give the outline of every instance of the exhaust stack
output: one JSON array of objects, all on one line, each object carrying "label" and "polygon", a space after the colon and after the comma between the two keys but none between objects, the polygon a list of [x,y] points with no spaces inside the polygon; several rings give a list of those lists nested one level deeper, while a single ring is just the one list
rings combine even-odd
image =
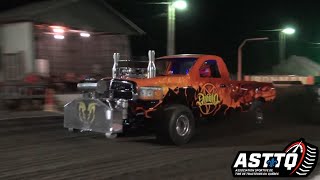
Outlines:
[{"label": "exhaust stack", "polygon": [[149,60],[148,68],[147,69],[147,73],[148,71],[147,76],[148,78],[152,78],[156,76],[156,72],[155,59],[155,51],[153,50],[149,50],[148,54]]},{"label": "exhaust stack", "polygon": [[118,64],[120,57],[120,53],[114,53],[113,57],[114,61],[114,64],[112,70],[112,78],[117,78],[118,72]]}]

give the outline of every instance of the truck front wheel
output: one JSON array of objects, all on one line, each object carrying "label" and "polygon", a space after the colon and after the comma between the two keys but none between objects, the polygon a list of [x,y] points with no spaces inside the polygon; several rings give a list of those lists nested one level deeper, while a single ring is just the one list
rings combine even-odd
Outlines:
[{"label": "truck front wheel", "polygon": [[188,143],[193,136],[195,132],[195,120],[193,114],[190,109],[185,106],[181,105],[170,105],[162,110],[161,114],[158,114],[156,119],[157,123],[156,132],[157,139],[162,143],[172,143],[178,145],[182,145]]}]

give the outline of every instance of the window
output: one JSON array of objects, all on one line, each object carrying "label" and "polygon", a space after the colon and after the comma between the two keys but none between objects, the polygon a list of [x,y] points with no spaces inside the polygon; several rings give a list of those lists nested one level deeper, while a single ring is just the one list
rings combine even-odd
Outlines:
[{"label": "window", "polygon": [[169,59],[164,59],[156,60],[155,64],[156,64],[157,71],[157,75],[183,75],[188,74],[190,69],[194,64],[196,60],[196,58],[167,58]]},{"label": "window", "polygon": [[206,77],[217,78],[221,78],[221,75],[219,71],[218,65],[216,60],[209,60],[207,61],[201,66],[199,71],[200,75],[200,77]]}]

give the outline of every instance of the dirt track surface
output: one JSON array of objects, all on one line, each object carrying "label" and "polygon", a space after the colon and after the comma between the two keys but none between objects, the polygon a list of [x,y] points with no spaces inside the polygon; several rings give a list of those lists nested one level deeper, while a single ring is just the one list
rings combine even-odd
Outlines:
[{"label": "dirt track surface", "polygon": [[[38,119],[20,120],[0,121],[0,179],[52,179],[56,180],[61,179],[154,179],[232,179],[231,165],[238,151],[251,150],[281,150],[292,141],[303,137],[309,142],[320,147],[320,126],[311,124],[291,123],[286,122],[271,124],[263,128],[251,128],[239,125],[233,125],[216,122],[201,125],[196,136],[190,144],[180,147],[158,145],[152,136],[132,137],[125,137],[114,140],[107,140],[102,134],[86,133],[70,133],[62,127],[62,119],[54,119]],[[319,174],[319,164],[313,173],[313,175]]]}]

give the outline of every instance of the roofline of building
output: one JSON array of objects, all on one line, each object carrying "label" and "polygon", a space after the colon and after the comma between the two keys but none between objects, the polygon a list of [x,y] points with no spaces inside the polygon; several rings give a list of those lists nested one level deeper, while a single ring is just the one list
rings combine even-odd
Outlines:
[{"label": "roofline of building", "polygon": [[[65,0],[63,1],[58,1],[58,3],[53,6],[48,6],[47,8],[41,9],[36,10],[27,12],[26,16],[32,17],[38,14],[40,14],[44,12],[45,12],[50,9],[54,9],[60,6],[64,6],[70,3],[74,3],[76,1],[72,0]],[[10,9],[6,11],[3,12],[5,13],[9,13],[7,12],[14,11],[16,9],[22,8],[25,7],[33,5],[31,4],[42,3],[40,2],[34,2],[24,5],[19,6],[15,8]],[[15,15],[9,15],[5,16],[7,19],[14,18],[17,16]],[[21,20],[24,20],[22,17]],[[53,1],[55,0],[50,0]],[[0,15],[2,14],[1,12]],[[21,19],[17,20],[18,21]]]},{"label": "roofline of building", "polygon": [[[123,15],[112,7],[109,4],[102,0],[99,0],[104,6],[106,8],[109,10],[121,19],[130,26],[141,35],[146,34],[146,32],[144,31],[139,27]],[[60,3],[53,5],[55,6],[50,6],[44,9],[37,10],[29,12],[28,12],[27,16],[32,17],[45,12],[50,9],[54,9],[58,7],[67,5],[69,4],[78,2],[80,0],[65,0],[61,1],[57,1]],[[7,20],[0,19],[0,24],[14,23],[19,22],[33,22],[38,23],[33,20],[33,19],[21,17],[14,20],[11,19],[13,19],[17,16],[13,15],[11,16],[6,16],[6,18]],[[4,12],[10,12],[17,8],[14,8]],[[30,4],[26,5],[16,7],[19,8],[30,5]],[[40,3],[38,2],[33,2],[36,3]],[[52,1],[54,0],[50,0]]]},{"label": "roofline of building", "polygon": [[143,35],[141,34],[146,34],[146,32],[144,31],[134,23],[123,15],[118,11],[114,9],[114,8],[104,1],[103,0],[99,0],[104,4],[104,6],[107,8],[115,14],[117,15],[128,24],[133,28],[140,34]]}]

